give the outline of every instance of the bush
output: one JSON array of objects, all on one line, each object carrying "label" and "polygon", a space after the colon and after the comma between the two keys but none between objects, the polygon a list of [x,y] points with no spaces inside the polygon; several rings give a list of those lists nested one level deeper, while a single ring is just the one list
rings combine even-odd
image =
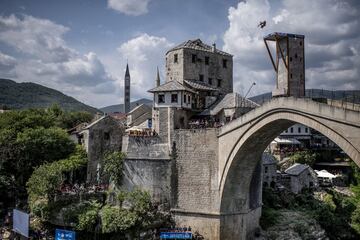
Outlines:
[{"label": "bush", "polygon": [[97,222],[98,220],[98,216],[101,205],[95,201],[90,201],[84,209],[83,207],[83,211],[78,213],[76,229],[84,231],[88,231],[90,232],[94,230]]},{"label": "bush", "polygon": [[102,232],[105,233],[111,233],[116,232],[127,231],[134,227],[136,222],[137,217],[136,213],[119,207],[115,207],[106,205],[107,206],[104,206],[100,213],[101,217],[102,227]]},{"label": "bush", "polygon": [[359,234],[360,234],[360,203],[356,208],[354,212],[352,213],[351,218],[351,225],[354,230]]},{"label": "bush", "polygon": [[264,206],[262,210],[262,215],[260,219],[260,226],[265,230],[274,225],[278,222],[278,217],[281,215],[275,209]]}]

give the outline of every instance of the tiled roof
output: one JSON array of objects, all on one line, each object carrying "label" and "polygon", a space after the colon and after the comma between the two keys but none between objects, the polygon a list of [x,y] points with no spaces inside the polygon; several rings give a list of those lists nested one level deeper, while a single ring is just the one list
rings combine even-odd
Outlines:
[{"label": "tiled roof", "polygon": [[148,110],[151,111],[151,107],[145,104],[141,104],[137,106],[131,110],[128,114],[129,115],[130,115],[134,112],[141,108],[145,110],[144,111]]},{"label": "tiled roof", "polygon": [[220,111],[224,109],[235,108],[254,108],[259,106],[258,104],[248,99],[246,99],[239,94],[237,93],[228,93],[220,100],[209,108],[202,112],[200,115],[217,115]]},{"label": "tiled roof", "polygon": [[118,120],[126,118],[127,114],[126,113],[116,112],[114,113],[110,113],[106,114]]},{"label": "tiled roof", "polygon": [[291,166],[287,169],[286,168],[285,173],[292,175],[298,175],[304,171],[305,170],[309,168],[309,166],[305,164],[303,164],[295,163],[295,164]]},{"label": "tiled roof", "polygon": [[85,127],[84,129],[89,129],[104,119],[110,116],[106,115],[105,115],[101,117]]},{"label": "tiled roof", "polygon": [[203,82],[195,80],[185,80],[183,81],[187,84],[192,88],[197,90],[210,91],[216,91],[219,89],[214,88],[207,84],[206,84]]},{"label": "tiled roof", "polygon": [[152,93],[155,92],[159,92],[176,91],[187,91],[195,93],[194,92],[194,91],[178,82],[179,81],[169,81],[159,86],[149,90],[147,91]]},{"label": "tiled roof", "polygon": [[262,161],[263,165],[277,164],[277,161],[274,156],[269,153],[263,153],[262,157]]},{"label": "tiled roof", "polygon": [[[193,49],[198,50],[210,52],[213,52],[213,47],[204,43],[199,39],[194,39],[196,40],[189,40],[182,43],[169,50],[168,51],[167,53],[171,51],[176,50],[183,48]],[[231,54],[215,49],[215,53],[220,54],[226,56],[232,56]]]}]

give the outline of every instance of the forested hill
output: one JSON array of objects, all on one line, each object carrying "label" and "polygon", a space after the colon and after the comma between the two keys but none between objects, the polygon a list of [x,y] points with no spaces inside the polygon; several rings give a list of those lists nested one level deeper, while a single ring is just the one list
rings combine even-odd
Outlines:
[{"label": "forested hill", "polygon": [[50,106],[55,103],[65,110],[74,111],[87,111],[92,113],[101,112],[97,109],[80,102],[75,99],[64,94],[59,91],[49,88],[45,87],[41,85],[29,82],[23,83],[18,83],[12,80],[6,79],[0,79],[0,107],[5,106],[9,109],[16,109],[39,108],[45,108]]}]

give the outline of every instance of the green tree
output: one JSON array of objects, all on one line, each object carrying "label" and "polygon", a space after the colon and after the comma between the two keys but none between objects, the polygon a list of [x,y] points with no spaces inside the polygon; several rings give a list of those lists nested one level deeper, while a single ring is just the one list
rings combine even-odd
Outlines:
[{"label": "green tree", "polygon": [[110,176],[111,180],[114,181],[117,186],[120,186],[122,181],[123,173],[123,161],[126,157],[124,153],[116,151],[114,152],[110,152],[105,154],[104,161],[104,173]]},{"label": "green tree", "polygon": [[11,184],[1,184],[3,191],[13,192],[14,199],[7,201],[12,201],[17,199],[22,200],[26,199],[26,193],[25,184],[33,171],[33,169],[44,163],[49,162],[68,157],[68,155],[74,151],[75,145],[68,137],[65,131],[58,128],[51,128],[38,127],[34,128],[26,128],[22,131],[17,131],[14,129],[4,129],[0,130],[0,173],[2,176],[2,182]]},{"label": "green tree", "polygon": [[317,154],[309,151],[299,151],[301,152],[297,152],[290,156],[290,161],[293,163],[308,164],[306,165],[313,166],[317,158]]},{"label": "green tree", "polygon": [[[25,184],[30,176],[34,169],[42,164],[66,158],[74,151],[75,145],[68,137],[67,132],[59,128],[59,126],[66,128],[76,123],[90,119],[91,115],[86,113],[78,112],[64,112],[58,105],[54,105],[48,109],[32,109],[17,111],[11,111],[0,114],[0,193],[10,193],[17,199],[26,199],[26,193]],[[5,202],[14,201],[13,197],[12,199],[4,199]],[[5,197],[9,194],[1,195]]]},{"label": "green tree", "polygon": [[354,230],[359,234],[360,234],[360,204],[358,204],[356,208],[353,212],[351,216],[351,225]]},{"label": "green tree", "polygon": [[29,197],[29,206],[32,211],[36,209],[43,208],[47,207],[43,205],[47,205],[52,202],[53,199],[56,192],[64,178],[63,177],[64,173],[73,171],[81,167],[85,166],[87,161],[87,157],[85,151],[80,147],[82,146],[77,146],[76,151],[66,159],[57,161],[50,163],[44,164],[37,168],[36,168],[26,184]]}]

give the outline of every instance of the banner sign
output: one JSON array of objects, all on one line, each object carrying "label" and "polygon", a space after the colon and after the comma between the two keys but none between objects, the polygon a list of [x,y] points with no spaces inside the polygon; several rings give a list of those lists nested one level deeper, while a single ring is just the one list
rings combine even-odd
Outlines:
[{"label": "banner sign", "polygon": [[55,234],[55,240],[75,240],[75,232],[73,231],[66,230],[60,229],[56,229]]},{"label": "banner sign", "polygon": [[160,239],[192,239],[192,233],[190,232],[161,232],[160,235]]},{"label": "banner sign", "polygon": [[13,209],[13,230],[18,233],[28,238],[29,236],[29,214],[26,213],[18,210],[17,209]]}]

